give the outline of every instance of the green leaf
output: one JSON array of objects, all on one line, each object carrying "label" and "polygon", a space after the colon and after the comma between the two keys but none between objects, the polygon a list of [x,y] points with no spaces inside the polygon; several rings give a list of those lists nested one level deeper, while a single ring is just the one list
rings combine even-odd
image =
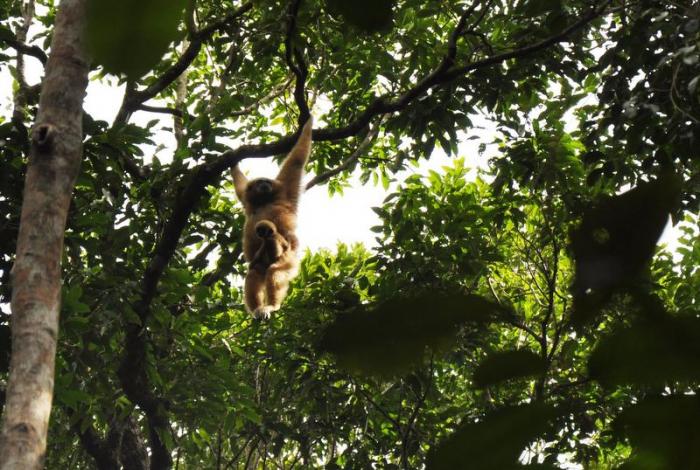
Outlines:
[{"label": "green leaf", "polygon": [[185,5],[185,0],[89,0],[88,7],[87,34],[87,43],[93,59],[111,73],[124,74],[131,79],[137,79],[155,66],[167,49],[169,44],[177,38],[179,25]]},{"label": "green leaf", "polygon": [[253,409],[249,407],[244,407],[240,409],[241,413],[249,420],[259,425],[262,423],[262,417]]},{"label": "green leaf", "polygon": [[70,408],[75,409],[82,403],[89,403],[91,399],[90,395],[83,391],[74,389],[68,389],[57,386],[55,396],[57,402],[67,406]]},{"label": "green leaf", "polygon": [[479,364],[474,373],[473,379],[476,386],[483,388],[506,381],[513,379],[542,375],[546,372],[547,364],[540,356],[531,351],[525,350],[515,350],[496,353],[491,355]]}]

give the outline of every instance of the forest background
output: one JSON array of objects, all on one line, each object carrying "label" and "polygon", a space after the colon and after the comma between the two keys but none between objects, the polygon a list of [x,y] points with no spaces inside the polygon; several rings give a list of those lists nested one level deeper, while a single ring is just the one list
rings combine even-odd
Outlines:
[{"label": "forest background", "polygon": [[[573,468],[677,469],[700,467],[698,382],[700,378],[698,195],[700,8],[696,1],[400,0],[254,0],[26,1],[0,0],[0,70],[13,78],[2,91],[13,100],[0,119],[0,399],[3,405],[0,468],[200,469],[205,468],[417,468],[444,469]],[[311,242],[284,308],[268,322],[254,322],[242,307],[241,207],[235,200],[227,169],[239,162],[254,175],[273,171],[272,157],[284,156],[310,112],[316,123],[300,232],[309,241],[324,232],[343,240],[344,228],[321,212],[320,204],[352,222],[351,208],[375,205],[374,241],[321,249]],[[32,260],[21,235],[34,226],[34,239],[57,230],[66,247],[52,244],[63,268],[45,271],[62,298],[48,296],[22,273],[51,260]],[[28,182],[61,180],[64,153],[83,161],[51,209],[64,207],[65,228],[41,218],[19,215],[45,187]],[[123,92],[117,113],[106,117],[101,109],[79,108],[88,79]],[[674,227],[673,250],[656,247],[668,220]],[[389,195],[379,202],[367,202],[368,184]],[[38,319],[30,314],[45,302],[47,314]],[[56,119],[55,109],[74,111],[65,119]],[[31,454],[32,468],[16,464]],[[42,88],[32,79],[46,73]]]}]

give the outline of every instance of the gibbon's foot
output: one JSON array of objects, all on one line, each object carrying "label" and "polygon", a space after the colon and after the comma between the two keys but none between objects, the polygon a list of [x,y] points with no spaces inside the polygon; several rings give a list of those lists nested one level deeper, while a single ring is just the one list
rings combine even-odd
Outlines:
[{"label": "gibbon's foot", "polygon": [[262,220],[256,224],[255,229],[256,233],[259,238],[266,239],[271,237],[275,234],[276,230],[275,225],[271,222],[267,220]]},{"label": "gibbon's foot", "polygon": [[261,320],[268,320],[273,312],[278,309],[271,306],[261,306],[256,309],[252,314],[254,319]]}]

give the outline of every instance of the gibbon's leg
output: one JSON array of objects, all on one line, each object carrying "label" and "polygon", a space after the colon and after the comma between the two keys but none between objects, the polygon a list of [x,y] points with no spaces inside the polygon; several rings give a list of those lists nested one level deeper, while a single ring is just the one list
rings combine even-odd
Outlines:
[{"label": "gibbon's leg", "polygon": [[246,307],[253,316],[255,318],[261,318],[256,315],[256,313],[263,305],[265,302],[265,272],[251,267],[249,270],[245,279],[244,290],[244,299]]},{"label": "gibbon's leg", "polygon": [[266,304],[270,311],[276,311],[280,309],[282,302],[286,296],[290,282],[295,275],[297,268],[297,264],[296,260],[287,260],[280,263],[276,263],[270,266],[266,274]]}]

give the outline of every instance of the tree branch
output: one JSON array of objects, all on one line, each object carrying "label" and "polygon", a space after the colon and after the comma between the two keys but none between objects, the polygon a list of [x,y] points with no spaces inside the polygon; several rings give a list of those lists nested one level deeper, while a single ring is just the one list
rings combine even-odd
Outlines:
[{"label": "tree branch", "polygon": [[405,470],[408,470],[408,440],[411,433],[414,429],[418,414],[425,403],[429,391],[433,384],[434,364],[433,357],[431,356],[430,366],[428,370],[428,376],[426,380],[426,385],[422,394],[419,398],[412,412],[402,433],[402,451],[401,455],[402,465]]},{"label": "tree branch", "polygon": [[[100,470],[118,470],[121,468],[118,457],[119,443],[119,436],[116,435],[116,430],[112,430],[107,439],[102,439],[95,430],[91,423],[84,424],[82,421],[76,421],[71,427],[78,437],[83,448],[95,461],[96,467]],[[75,412],[69,412],[72,416]],[[109,442],[115,440],[117,442]]]},{"label": "tree branch", "polygon": [[185,11],[185,16],[184,20],[187,31],[190,36],[194,35],[197,31],[195,19],[196,4],[196,0],[188,0]]},{"label": "tree branch", "polygon": [[137,110],[142,111],[157,113],[169,114],[180,118],[184,117],[185,113],[184,114],[182,110],[168,107],[164,107],[152,106],[142,104],[137,107]]},{"label": "tree branch", "polygon": [[289,8],[288,19],[288,25],[284,43],[285,47],[285,60],[289,68],[296,77],[294,94],[294,98],[300,112],[298,122],[299,127],[303,126],[308,119],[310,115],[306,94],[305,85],[308,74],[308,69],[301,51],[293,45],[294,36],[296,32],[297,20],[300,7],[303,0],[292,0]]},{"label": "tree branch", "polygon": [[[25,78],[25,55],[21,50],[17,50],[16,65],[16,71],[15,75],[18,85],[17,89],[13,94],[14,105],[11,119],[15,127],[21,136],[25,154],[29,154],[29,140],[28,133],[25,123],[28,113],[27,106],[29,102],[29,87]],[[33,20],[35,11],[35,4],[34,0],[30,0],[21,4],[22,21],[15,34],[18,43],[25,44],[29,29]]]},{"label": "tree branch", "polygon": [[125,343],[125,349],[126,353],[118,370],[118,374],[121,385],[128,399],[141,408],[146,416],[148,424],[151,453],[149,469],[153,470],[170,469],[172,462],[171,455],[159,432],[170,432],[169,422],[166,401],[156,395],[154,388],[150,383],[146,370],[146,363],[148,359],[148,352],[145,329],[143,327],[147,318],[148,308],[140,301],[135,309],[142,321],[141,325],[130,323],[127,327]]},{"label": "tree branch", "polygon": [[16,37],[6,37],[8,38],[3,38],[1,42],[5,43],[9,47],[13,48],[19,53],[31,56],[37,59],[44,65],[46,65],[48,58],[46,54],[40,47],[27,45],[27,44],[16,39]]},{"label": "tree branch", "polygon": [[367,134],[363,140],[353,153],[348,157],[337,167],[317,175],[308,182],[305,188],[307,191],[311,188],[317,185],[325,182],[334,176],[346,170],[364,154],[374,141],[384,120],[385,116],[382,116],[379,121]]},{"label": "tree branch", "polygon": [[400,423],[395,418],[391,417],[387,411],[376,402],[372,398],[369,393],[362,388],[359,384],[353,382],[357,391],[372,405],[396,428],[397,432],[401,433],[402,427]]},{"label": "tree branch", "polygon": [[248,114],[262,105],[268,102],[273,100],[283,94],[287,89],[291,82],[291,78],[281,85],[272,89],[269,93],[258,100],[245,107],[241,110],[230,113],[230,116],[236,117],[237,116],[242,116]]},{"label": "tree branch", "polygon": [[534,44],[528,45],[474,62],[449,70],[444,76],[439,83],[450,81],[466,73],[495,64],[501,63],[514,58],[523,58],[545,49],[551,46],[565,41],[572,34],[581,29],[586,25],[603,14],[612,0],[606,0],[597,8],[592,8],[590,12],[558,34]]}]

